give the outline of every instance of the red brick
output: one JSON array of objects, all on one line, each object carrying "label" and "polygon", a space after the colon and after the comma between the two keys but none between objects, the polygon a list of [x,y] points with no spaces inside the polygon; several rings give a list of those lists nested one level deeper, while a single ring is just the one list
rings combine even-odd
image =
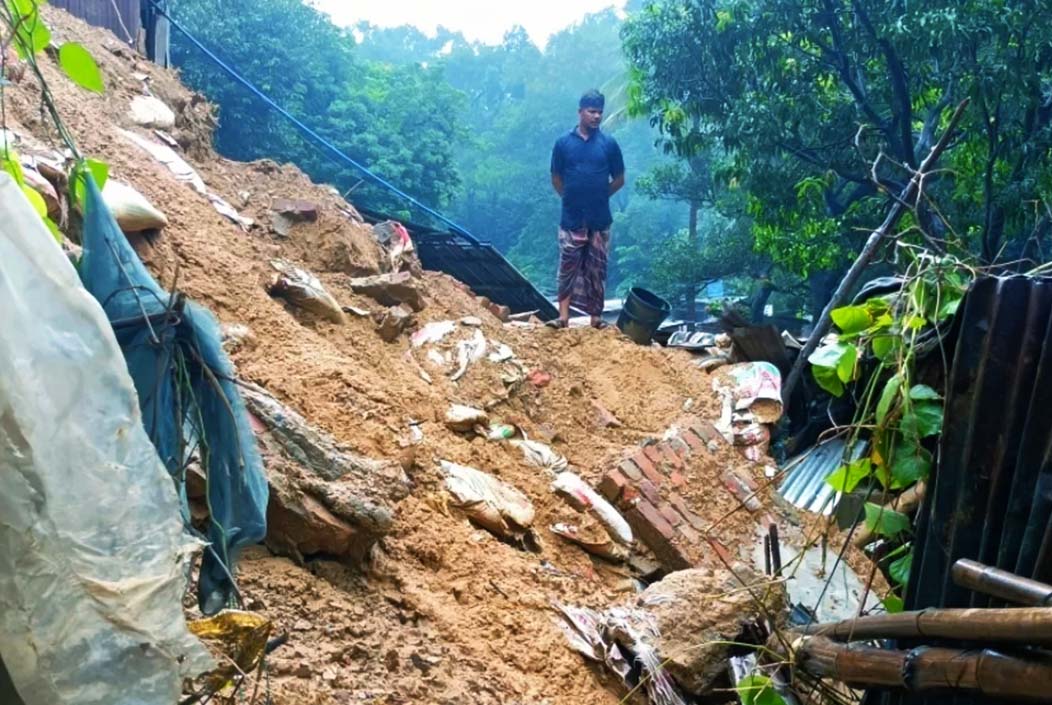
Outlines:
[{"label": "red brick", "polygon": [[684,519],[671,505],[666,502],[661,502],[657,507],[662,516],[674,527],[678,526],[684,523]]},{"label": "red brick", "polygon": [[699,545],[702,539],[701,534],[690,526],[686,524],[682,524],[676,528],[681,533],[682,537],[692,544]]},{"label": "red brick", "polygon": [[691,567],[692,561],[688,558],[683,546],[678,544],[682,539],[654,506],[645,500],[641,500],[626,512],[625,517],[638,537],[654,554],[667,570],[679,570]]},{"label": "red brick", "polygon": [[619,469],[624,476],[634,481],[638,481],[643,479],[642,473],[638,466],[630,459],[626,459],[619,464]]},{"label": "red brick", "polygon": [[648,480],[644,478],[637,486],[640,492],[645,499],[656,506],[662,501],[660,493],[656,486]]},{"label": "red brick", "polygon": [[723,443],[727,442],[716,429],[711,422],[704,421],[700,419],[696,419],[691,423],[691,428],[706,444],[710,442]]},{"label": "red brick", "polygon": [[669,444],[663,443],[657,447],[665,459],[668,468],[679,470],[684,469],[684,464],[681,458],[674,451]]},{"label": "red brick", "polygon": [[682,437],[691,450],[695,452],[703,450],[706,448],[705,442],[696,434],[692,430],[688,430],[684,432]]},{"label": "red brick", "polygon": [[635,465],[646,475],[648,468],[653,473],[657,470],[652,461],[647,456],[642,449],[637,449],[631,456],[630,458]]},{"label": "red brick", "polygon": [[689,457],[691,449],[682,437],[677,436],[667,441],[672,449],[683,462]]},{"label": "red brick", "polygon": [[673,492],[669,496],[669,501],[674,508],[679,512],[694,529],[702,532],[705,528],[705,522],[692,510],[687,502],[679,495]]},{"label": "red brick", "polygon": [[662,454],[655,445],[649,445],[644,447],[643,451],[645,456],[649,459],[655,468],[660,467],[664,460]]},{"label": "red brick", "polygon": [[641,499],[634,508],[634,512],[644,519],[649,527],[656,535],[667,541],[671,541],[676,535],[673,527],[668,523],[654,505],[645,499]]},{"label": "red brick", "polygon": [[665,477],[651,464],[649,464],[643,468],[644,478],[652,483],[657,487],[660,487],[665,481]]},{"label": "red brick", "polygon": [[734,471],[728,471],[722,475],[722,481],[726,487],[731,493],[748,511],[753,512],[760,511],[763,507],[762,503],[749,487],[749,484],[741,474]]},{"label": "red brick", "polygon": [[629,481],[617,470],[612,470],[603,477],[598,487],[600,494],[611,502],[617,502],[622,495],[624,489],[629,485]]},{"label": "red brick", "polygon": [[709,538],[707,540],[710,545],[717,554],[723,563],[729,565],[733,563],[733,558],[726,546],[716,539]]},{"label": "red brick", "polygon": [[673,470],[669,476],[669,480],[673,487],[678,488],[684,487],[687,483],[686,479],[680,472]]}]

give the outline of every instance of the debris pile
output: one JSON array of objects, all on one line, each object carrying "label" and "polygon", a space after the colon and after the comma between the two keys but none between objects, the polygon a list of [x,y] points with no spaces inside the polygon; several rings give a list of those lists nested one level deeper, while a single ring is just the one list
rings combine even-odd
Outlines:
[{"label": "debris pile", "polygon": [[[626,692],[605,670],[578,659],[554,617],[573,609],[604,629],[578,637],[591,645],[591,658],[607,664],[615,640],[625,660],[647,648],[676,664],[667,677],[683,693],[706,692],[727,669],[725,648],[680,657],[678,642],[739,635],[742,623],[755,617],[727,570],[743,576],[758,568],[753,549],[771,523],[778,523],[787,542],[796,534],[771,512],[762,441],[745,457],[735,449],[750,427],[774,422],[767,386],[749,391],[730,366],[718,379],[696,365],[689,351],[636,346],[613,330],[550,330],[477,296],[446,275],[422,271],[403,227],[393,222],[370,228],[336,191],[310,182],[300,171],[265,160],[244,164],[221,159],[209,147],[214,121],[205,102],[179,85],[175,75],[119,50],[100,32],[47,6],[42,11],[56,33],[76,37],[97,57],[110,89],[103,95],[87,94],[66,82],[51,61],[40,64],[69,127],[85,153],[107,161],[113,181],[134,188],[166,220],[131,243],[157,280],[210,308],[218,316],[266,466],[271,498],[265,546],[251,549],[240,563],[239,588],[247,610],[264,614],[289,641],[268,657],[273,698],[280,705],[308,702],[618,703]],[[9,130],[35,145],[49,142],[35,87],[25,82],[8,89]],[[646,613],[644,636],[618,637],[606,617],[621,604]],[[67,186],[50,177],[49,160],[65,158],[42,150],[34,163],[64,209]],[[144,103],[140,74],[174,118]],[[194,518],[207,523],[207,503],[196,503]],[[730,385],[730,397],[714,392],[713,383]],[[731,398],[730,427],[722,425]]]}]

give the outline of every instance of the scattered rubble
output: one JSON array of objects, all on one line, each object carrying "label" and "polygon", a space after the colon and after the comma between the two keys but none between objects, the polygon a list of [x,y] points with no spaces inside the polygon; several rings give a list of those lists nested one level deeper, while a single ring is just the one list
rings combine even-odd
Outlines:
[{"label": "scattered rubble", "polygon": [[350,288],[356,293],[367,296],[386,306],[396,306],[400,304],[406,304],[414,311],[422,311],[425,305],[425,300],[418,286],[409,272],[398,272],[351,279],[349,283]]}]

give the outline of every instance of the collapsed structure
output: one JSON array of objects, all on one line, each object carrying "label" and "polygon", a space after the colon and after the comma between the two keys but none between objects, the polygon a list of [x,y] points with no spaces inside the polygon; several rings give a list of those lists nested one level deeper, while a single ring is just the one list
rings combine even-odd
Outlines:
[{"label": "collapsed structure", "polygon": [[[854,548],[840,561],[825,560],[825,526],[780,501],[771,488],[782,479],[766,451],[771,427],[782,413],[775,364],[733,364],[729,339],[716,340],[700,362],[685,350],[638,346],[610,330],[552,331],[480,298],[459,280],[420,268],[412,239],[399,224],[370,225],[335,190],[313,184],[295,168],[264,161],[242,164],[220,158],[211,149],[212,109],[170,72],[143,60],[115,39],[56,10],[44,14],[55,35],[76,37],[97,57],[109,88],[102,96],[81,93],[44,60],[40,68],[82,151],[109,162],[112,187],[100,195],[159,286],[184,294],[216,315],[234,370],[223,382],[246,406],[232,406],[251,426],[268,487],[266,538],[243,554],[233,577],[242,607],[263,621],[195,621],[191,629],[202,638],[238,628],[263,651],[268,635],[280,635],[256,676],[276,703],[339,702],[616,703],[637,690],[661,705],[723,695],[748,673],[734,644],[762,645],[790,622],[789,604],[804,604],[821,621],[853,617],[888,589]],[[57,150],[31,81],[7,89],[7,140],[15,143],[65,232],[68,255],[79,263],[83,220],[70,212]],[[205,534],[219,522],[206,462],[189,463],[184,480],[189,522]],[[208,681],[221,689],[236,673]],[[790,560],[796,565],[789,576],[775,577]]]}]

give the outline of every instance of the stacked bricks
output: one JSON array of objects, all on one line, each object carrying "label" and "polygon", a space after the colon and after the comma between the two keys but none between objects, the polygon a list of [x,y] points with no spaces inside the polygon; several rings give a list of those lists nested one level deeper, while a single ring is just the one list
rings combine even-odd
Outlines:
[{"label": "stacked bricks", "polygon": [[601,494],[620,509],[639,539],[648,546],[667,570],[679,570],[700,564],[707,545],[726,561],[730,561],[730,554],[724,546],[704,536],[706,522],[694,512],[679,492],[686,486],[686,461],[694,454],[711,452],[714,444],[726,443],[712,424],[693,417],[680,427],[680,433],[671,438],[635,449],[603,476],[598,488]]}]

